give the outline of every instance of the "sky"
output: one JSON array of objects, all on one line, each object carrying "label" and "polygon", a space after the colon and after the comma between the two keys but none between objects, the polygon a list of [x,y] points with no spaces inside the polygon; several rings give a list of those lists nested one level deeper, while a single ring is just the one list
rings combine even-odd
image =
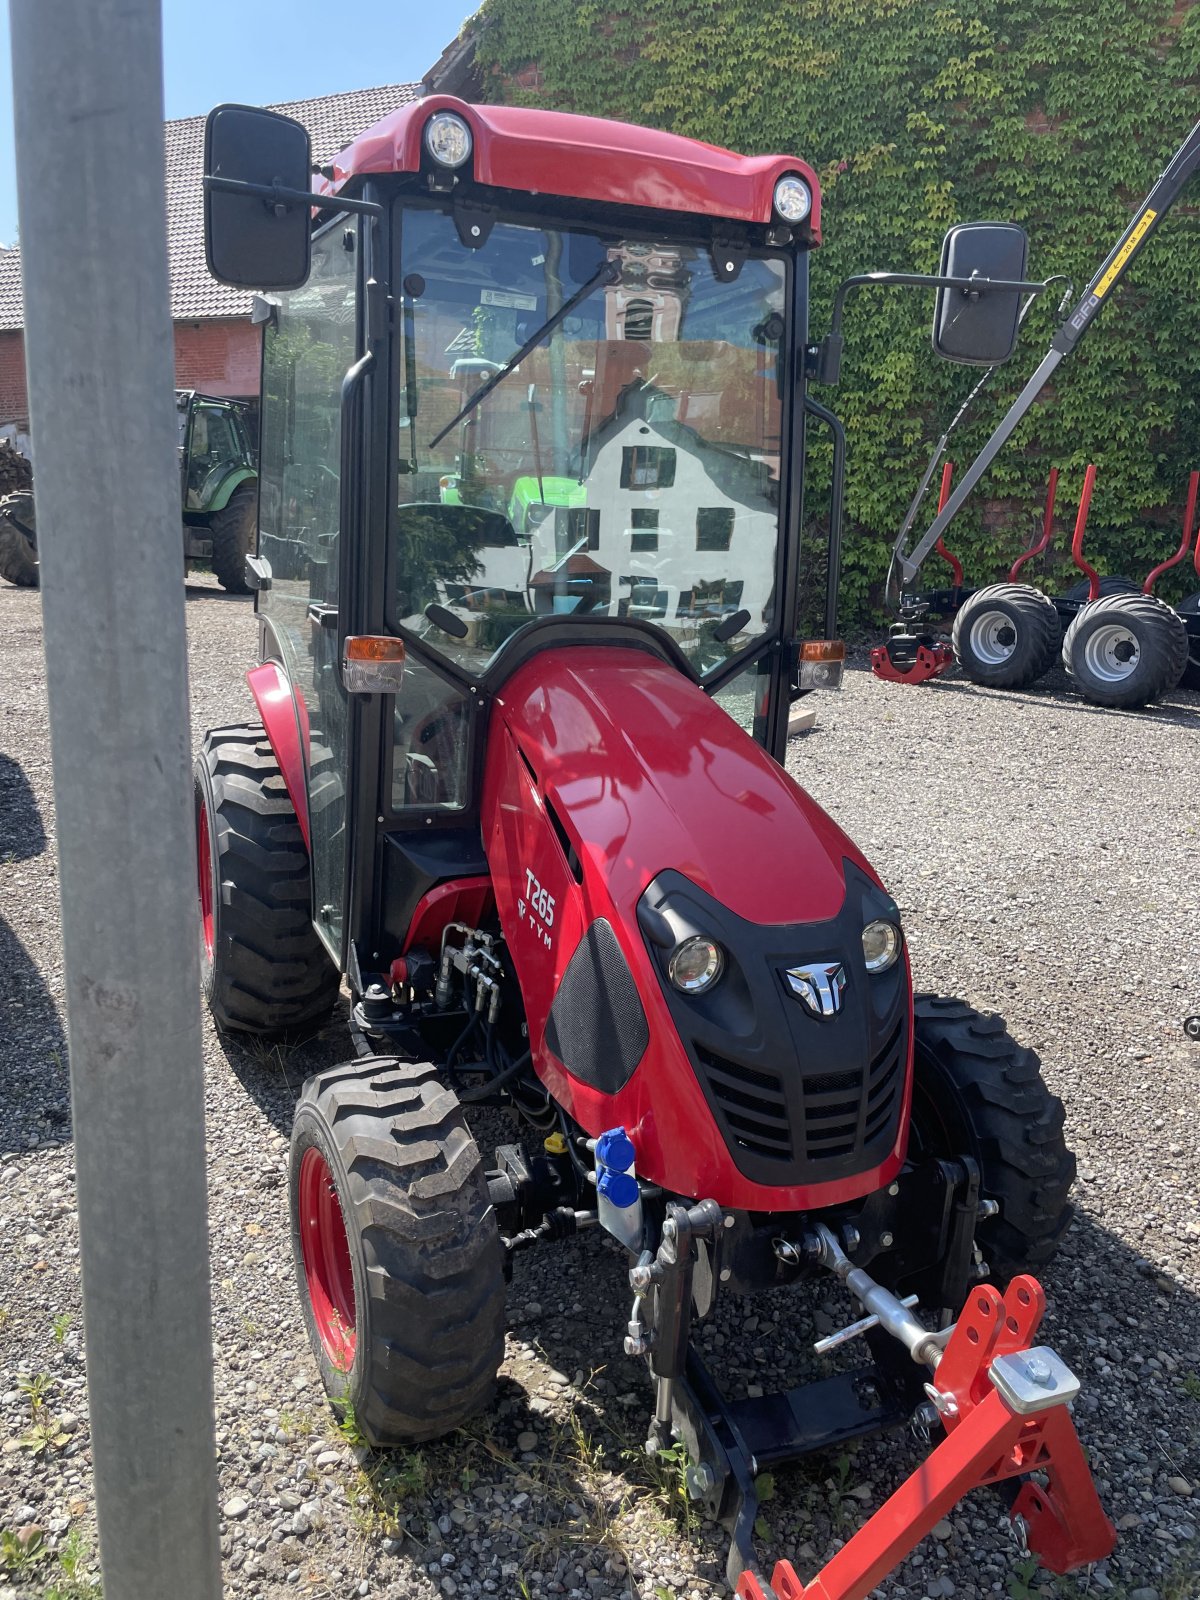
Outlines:
[{"label": "sky", "polygon": [[[384,84],[419,81],[478,6],[478,0],[451,0],[447,7],[412,0],[258,0],[163,0],[165,118],[203,114],[221,101],[264,104],[309,98]],[[15,155],[7,0],[0,0],[0,242],[13,243],[18,231]],[[21,4],[48,3],[44,0],[17,0]]]}]

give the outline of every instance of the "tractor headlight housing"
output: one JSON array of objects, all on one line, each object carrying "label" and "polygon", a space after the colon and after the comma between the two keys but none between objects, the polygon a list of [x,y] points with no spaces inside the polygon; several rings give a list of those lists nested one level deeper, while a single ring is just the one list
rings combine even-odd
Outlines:
[{"label": "tractor headlight housing", "polygon": [[682,993],[690,995],[705,993],[720,979],[725,967],[725,958],[721,946],[707,937],[700,935],[685,939],[673,950],[667,964],[668,976],[673,986]]},{"label": "tractor headlight housing", "polygon": [[872,974],[880,974],[892,968],[898,960],[902,946],[901,930],[894,922],[884,919],[875,919],[865,926],[862,933],[862,948],[867,971]]},{"label": "tractor headlight housing", "polygon": [[473,143],[470,128],[463,118],[450,111],[439,111],[430,118],[424,130],[424,142],[430,157],[440,166],[456,170],[470,159]]},{"label": "tractor headlight housing", "polygon": [[797,175],[791,174],[783,177],[776,182],[773,197],[774,209],[781,220],[791,225],[799,224],[808,217],[812,206],[812,194],[807,183]]}]

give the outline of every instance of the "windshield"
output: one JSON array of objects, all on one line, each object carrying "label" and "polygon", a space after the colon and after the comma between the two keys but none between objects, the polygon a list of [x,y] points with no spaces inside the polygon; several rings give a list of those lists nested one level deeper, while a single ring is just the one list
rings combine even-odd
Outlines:
[{"label": "windshield", "polygon": [[[785,272],[781,258],[749,258],[732,282],[717,279],[708,248],[676,241],[631,240],[497,221],[479,249],[463,245],[454,217],[441,210],[406,208],[402,221],[398,514],[391,586],[393,621],[476,675],[510,636],[537,616],[641,618],[669,632],[700,673],[710,672],[770,630],[774,622],[780,450],[779,350],[784,328]],[[512,361],[549,321],[554,327],[516,365]]]}]

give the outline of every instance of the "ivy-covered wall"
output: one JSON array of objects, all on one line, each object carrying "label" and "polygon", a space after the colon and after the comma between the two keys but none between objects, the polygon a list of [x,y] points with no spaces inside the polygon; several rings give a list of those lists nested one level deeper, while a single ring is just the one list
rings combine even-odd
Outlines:
[{"label": "ivy-covered wall", "polygon": [[[1199,112],[1200,6],[1181,0],[847,0],[487,0],[473,25],[486,98],[610,116],[665,128],[748,152],[795,152],[816,167],[824,184],[823,245],[814,258],[814,334],[824,329],[833,290],[845,274],[876,268],[936,270],[942,235],[956,221],[1011,218],[1025,226],[1031,237],[1030,276],[1069,273],[1080,291]],[[1089,545],[1109,570],[1144,571],[1176,546],[1188,471],[1200,462],[1199,176],[1089,334],[1019,430],[953,529],[950,543],[965,555],[969,581],[990,581],[1025,544],[1040,507],[1048,466],[1060,466],[1058,565],[1062,563],[1086,462],[1099,463]],[[931,292],[863,290],[851,301],[843,382],[832,398],[849,434],[848,530],[843,597],[846,618],[865,617],[878,594],[890,544],[937,433],[973,380],[973,370],[937,362],[929,344]],[[951,454],[965,465],[1048,345],[1057,296],[1047,294],[1029,317],[1016,358],[998,377]],[[1162,587],[1166,597],[1198,587],[1192,580]],[[1040,578],[1052,587],[1058,576],[1051,561]]]}]

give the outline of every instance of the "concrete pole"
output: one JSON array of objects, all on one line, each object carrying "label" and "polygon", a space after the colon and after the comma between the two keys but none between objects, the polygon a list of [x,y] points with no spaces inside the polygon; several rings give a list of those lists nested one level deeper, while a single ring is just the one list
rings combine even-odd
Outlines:
[{"label": "concrete pole", "polygon": [[217,1529],[196,905],[180,504],[165,230],[161,23],[158,0],[10,0],[30,408],[37,460],[36,486],[61,895],[89,1398],[105,1600],[219,1600],[220,1572]]}]

